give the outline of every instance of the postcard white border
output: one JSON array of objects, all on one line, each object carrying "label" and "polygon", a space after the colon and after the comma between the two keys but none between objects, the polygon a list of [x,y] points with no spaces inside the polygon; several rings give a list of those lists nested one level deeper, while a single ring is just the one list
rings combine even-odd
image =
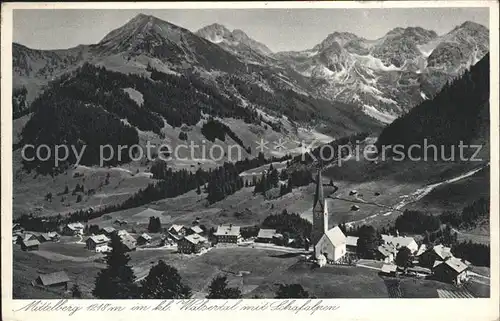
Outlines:
[{"label": "postcard white border", "polygon": [[[127,311],[120,313],[113,312],[101,313],[93,312],[77,313],[70,317],[74,320],[101,320],[113,318],[115,320],[133,320],[146,317],[152,319],[174,319],[201,318],[213,320],[217,318],[235,318],[241,320],[284,318],[291,320],[302,320],[313,317],[318,318],[344,320],[426,320],[498,320],[499,316],[499,177],[499,55],[499,7],[497,1],[424,1],[350,2],[337,1],[333,2],[217,2],[137,3],[108,3],[104,2],[82,3],[3,3],[1,15],[1,90],[1,177],[2,275],[2,316],[4,320],[69,320],[67,313],[59,312],[12,312],[33,300],[12,300],[12,246],[10,229],[12,214],[12,103],[11,99],[12,87],[12,9],[19,9],[209,9],[286,8],[394,8],[423,7],[429,8],[448,7],[490,7],[490,26],[491,102],[490,106],[491,126],[491,216],[490,220],[491,232],[491,295],[488,299],[322,299],[325,304],[340,306],[339,310],[327,312],[317,312],[312,316],[306,312],[295,313],[290,311],[272,312],[244,312],[240,311],[210,312],[191,312],[175,310],[167,312],[142,312]],[[103,300],[70,300],[71,304],[85,306],[91,304],[107,302]],[[108,302],[129,307],[137,303],[141,300],[113,300]],[[272,300],[251,300],[256,303]],[[53,302],[58,300],[43,300]]]}]

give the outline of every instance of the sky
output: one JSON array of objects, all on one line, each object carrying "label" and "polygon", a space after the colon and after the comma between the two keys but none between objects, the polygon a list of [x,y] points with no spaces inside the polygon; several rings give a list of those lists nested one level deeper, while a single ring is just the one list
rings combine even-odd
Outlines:
[{"label": "sky", "polygon": [[240,29],[256,40],[263,43],[275,52],[282,51],[311,49],[333,32],[350,32],[368,39],[377,39],[396,27],[418,26],[435,31],[440,35],[448,32],[465,21],[473,21],[489,27],[489,8],[391,8],[389,9],[213,9],[161,9],[147,10],[75,9],[55,10],[51,9],[37,10],[19,9],[14,11],[13,41],[35,49],[64,49],[83,44],[96,44],[110,31],[121,26],[139,13],[151,15],[193,31],[213,23],[225,25],[229,30]]}]

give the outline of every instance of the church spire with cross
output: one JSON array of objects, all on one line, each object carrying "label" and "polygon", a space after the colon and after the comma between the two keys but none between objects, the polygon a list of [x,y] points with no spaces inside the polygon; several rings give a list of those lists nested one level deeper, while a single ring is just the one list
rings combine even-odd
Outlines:
[{"label": "church spire with cross", "polygon": [[320,239],[328,230],[328,213],[327,204],[324,197],[322,177],[321,170],[322,172],[322,166],[319,166],[316,179],[316,189],[314,198],[313,209],[313,220],[311,241],[314,246]]}]

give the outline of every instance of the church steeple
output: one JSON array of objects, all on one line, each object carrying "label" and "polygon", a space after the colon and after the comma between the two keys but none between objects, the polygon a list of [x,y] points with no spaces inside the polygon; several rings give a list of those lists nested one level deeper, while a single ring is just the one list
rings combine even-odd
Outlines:
[{"label": "church steeple", "polygon": [[324,196],[322,180],[321,169],[320,167],[318,170],[316,181],[316,189],[314,199],[313,207],[313,211],[315,210],[319,210],[323,211],[325,202],[324,201]]},{"label": "church steeple", "polygon": [[328,212],[327,205],[325,201],[323,189],[323,184],[321,172],[321,167],[320,167],[317,174],[316,181],[316,190],[314,198],[312,213],[313,211],[313,222],[311,240],[313,245],[316,245],[319,240],[326,232],[328,228]]}]

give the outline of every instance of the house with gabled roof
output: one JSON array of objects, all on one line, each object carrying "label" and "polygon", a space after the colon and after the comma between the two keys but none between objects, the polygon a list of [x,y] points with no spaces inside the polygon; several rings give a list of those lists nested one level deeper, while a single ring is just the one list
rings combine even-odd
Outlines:
[{"label": "house with gabled roof", "polygon": [[203,248],[208,246],[208,240],[202,236],[198,234],[193,234],[186,236],[177,242],[178,250],[181,253],[199,253]]},{"label": "house with gabled roof", "polygon": [[188,228],[187,232],[188,236],[190,234],[201,234],[205,231],[198,225],[194,225],[196,226],[192,226]]},{"label": "house with gabled roof", "polygon": [[177,242],[183,238],[184,237],[183,235],[179,235],[169,232],[167,232],[166,237],[167,238],[175,242]]},{"label": "house with gabled roof", "polygon": [[152,237],[146,233],[144,233],[140,235],[137,240],[137,244],[140,245],[148,244],[152,241]]},{"label": "house with gabled roof", "polygon": [[419,255],[419,264],[423,266],[431,269],[436,261],[443,261],[454,256],[451,252],[451,248],[440,244],[432,247],[428,249],[423,253]]},{"label": "house with gabled roof", "polygon": [[41,233],[38,237],[38,241],[39,239],[40,243],[52,241],[52,238],[47,234],[49,233]]},{"label": "house with gabled roof", "polygon": [[124,245],[125,249],[127,252],[134,251],[136,250],[136,242],[133,242],[129,240],[124,240],[126,241],[122,241],[123,245]]},{"label": "house with gabled roof", "polygon": [[87,238],[86,243],[86,245],[87,249],[92,250],[98,252],[104,252],[107,250],[110,239],[106,236],[103,234],[99,234],[101,235],[93,235]]},{"label": "house with gabled roof", "polygon": [[174,235],[180,236],[184,236],[186,234],[187,230],[187,228],[182,225],[174,224],[168,229],[168,232]]},{"label": "house with gabled roof", "polygon": [[110,236],[117,231],[116,230],[114,227],[103,227],[100,232],[108,237],[112,237]]},{"label": "house with gabled roof", "polygon": [[393,262],[397,252],[396,248],[391,244],[387,244],[382,244],[378,246],[376,251],[375,254],[375,258],[380,261],[387,263]]},{"label": "house with gabled roof", "polygon": [[63,234],[71,236],[79,235],[83,235],[84,226],[82,223],[78,222],[74,223],[69,223],[63,227],[63,231],[62,229]]},{"label": "house with gabled roof", "polygon": [[31,251],[38,250],[39,248],[40,242],[36,238],[34,239],[26,240],[22,240],[21,245],[22,250],[27,251]]},{"label": "house with gabled roof", "polygon": [[257,237],[255,241],[257,242],[264,243],[272,243],[273,241],[273,239],[276,235],[276,229],[265,229],[261,228],[258,233]]},{"label": "house with gabled roof", "polygon": [[68,283],[70,280],[66,272],[62,271],[46,274],[41,274],[31,283],[34,285],[53,288],[61,288],[65,290],[68,290]]},{"label": "house with gabled roof", "polygon": [[123,244],[124,244],[127,251],[132,251],[136,250],[136,247],[137,243],[136,239],[129,234],[126,230],[119,230],[117,233],[117,234],[120,238]]},{"label": "house with gabled roof", "polygon": [[347,252],[356,253],[357,251],[357,242],[359,238],[360,237],[350,236],[346,236],[346,248]]},{"label": "house with gabled roof", "polygon": [[383,234],[382,233],[381,237],[384,243],[388,244],[393,246],[398,250],[403,247],[408,247],[406,248],[410,249],[411,253],[416,253],[418,250],[418,245],[414,238],[410,237],[400,236],[399,235],[395,236]]},{"label": "house with gabled roof", "polygon": [[238,226],[234,226],[231,224],[227,225],[219,225],[214,235],[216,239],[217,243],[237,243],[241,240],[240,227]]},{"label": "house with gabled roof", "polygon": [[436,261],[432,269],[435,278],[441,281],[456,284],[461,284],[467,280],[467,272],[469,267],[463,260],[454,257],[450,257],[444,261]]},{"label": "house with gabled roof", "polygon": [[24,232],[25,229],[20,225],[22,224],[16,223],[14,225],[13,223],[12,233],[16,233],[20,232],[20,233]]}]

